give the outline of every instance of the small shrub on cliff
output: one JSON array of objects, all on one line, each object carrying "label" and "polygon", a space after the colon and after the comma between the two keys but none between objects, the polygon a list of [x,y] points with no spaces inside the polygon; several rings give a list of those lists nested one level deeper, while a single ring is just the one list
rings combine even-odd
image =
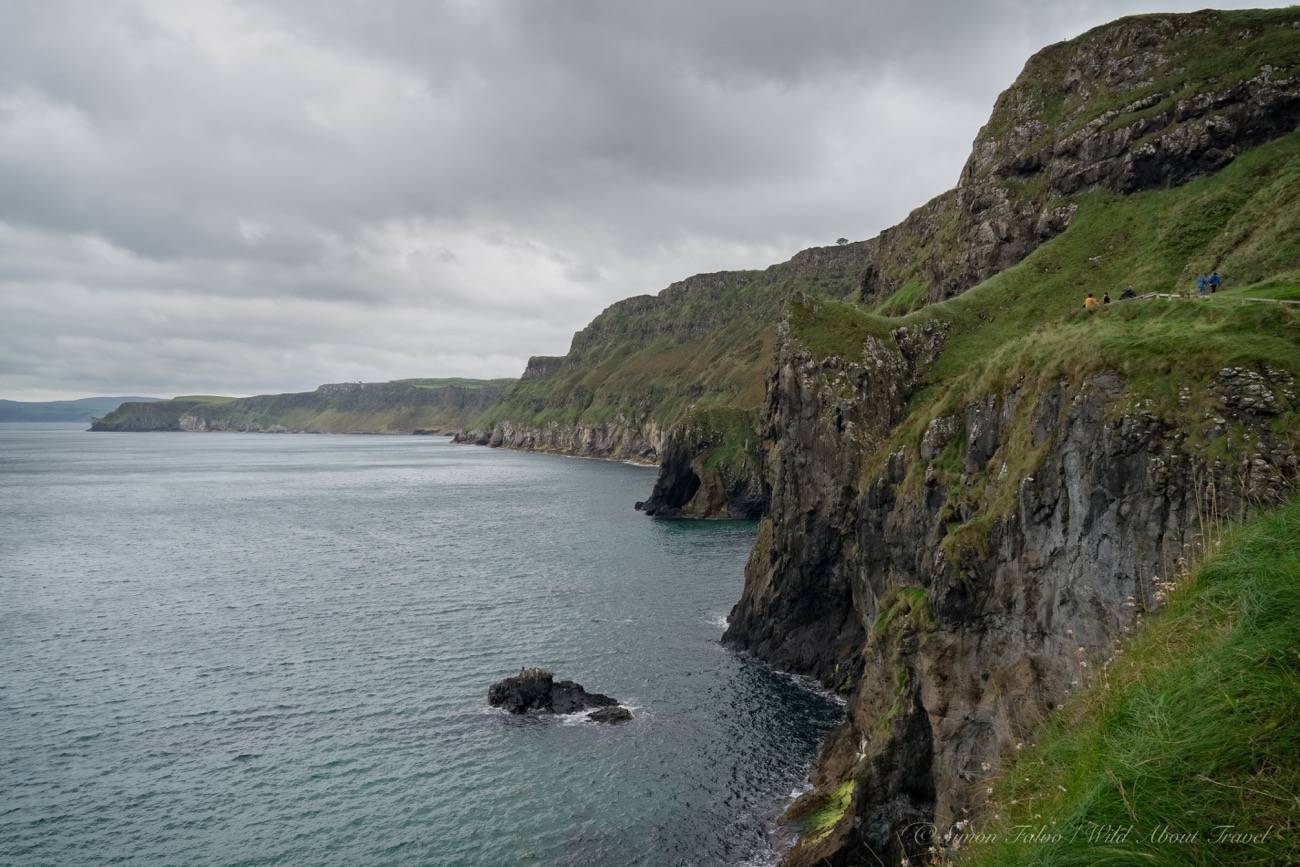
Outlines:
[{"label": "small shrub on cliff", "polygon": [[878,613],[871,629],[871,638],[876,639],[884,638],[896,624],[921,632],[934,624],[931,607],[925,589],[921,587],[906,586],[892,589],[883,596],[878,605]]},{"label": "small shrub on cliff", "polygon": [[818,841],[828,835],[844,816],[847,811],[856,787],[855,780],[847,780],[841,784],[822,801],[819,805],[797,820],[796,824],[802,829],[805,841],[810,843]]}]

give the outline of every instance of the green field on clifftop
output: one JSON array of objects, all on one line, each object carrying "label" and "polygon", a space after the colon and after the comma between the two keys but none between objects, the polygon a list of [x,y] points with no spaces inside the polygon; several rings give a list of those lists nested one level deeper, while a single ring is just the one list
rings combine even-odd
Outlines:
[{"label": "green field on clifftop", "polygon": [[[938,383],[959,380],[978,386],[1015,378],[1049,364],[1057,374],[1063,361],[1085,373],[1110,364],[1141,379],[1148,371],[1167,372],[1178,354],[1189,376],[1205,371],[1219,360],[1246,362],[1274,358],[1300,373],[1300,353],[1296,353],[1295,308],[1243,299],[1295,299],[1300,293],[1300,133],[1247,152],[1218,174],[1171,189],[1121,196],[1097,191],[1081,198],[1079,210],[1067,231],[1030,254],[1025,260],[959,296],[902,317],[879,316],[852,304],[813,303],[792,308],[792,335],[819,356],[857,357],[865,337],[933,320],[949,327],[947,346],[930,377]],[[1193,298],[1195,274],[1218,268],[1226,287],[1205,302]],[[1117,302],[1122,289],[1132,287],[1139,293],[1186,294],[1186,299]],[[1086,293],[1110,293],[1114,303],[1088,316],[1081,308]]]},{"label": "green field on clifftop", "polygon": [[171,400],[146,403],[126,403],[94,424],[94,430],[121,431],[178,430],[184,417],[199,420],[206,429],[330,433],[410,433],[416,430],[456,431],[493,402],[514,380],[475,380],[450,378],[442,379],[411,379],[380,383],[347,383],[322,386],[314,391],[241,398],[203,395],[179,396]]}]

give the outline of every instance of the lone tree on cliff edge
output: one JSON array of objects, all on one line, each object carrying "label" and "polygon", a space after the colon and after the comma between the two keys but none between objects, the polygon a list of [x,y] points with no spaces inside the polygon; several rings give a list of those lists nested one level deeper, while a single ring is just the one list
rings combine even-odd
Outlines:
[{"label": "lone tree on cliff edge", "polygon": [[842,237],[836,240],[836,245],[845,245],[849,243],[849,239]]}]

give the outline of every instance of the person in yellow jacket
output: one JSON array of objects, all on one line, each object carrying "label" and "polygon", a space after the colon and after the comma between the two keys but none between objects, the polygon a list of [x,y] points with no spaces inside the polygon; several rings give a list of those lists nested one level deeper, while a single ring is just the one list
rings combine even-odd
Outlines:
[{"label": "person in yellow jacket", "polygon": [[1094,310],[1098,305],[1098,301],[1092,293],[1088,293],[1083,302],[1083,306],[1085,310]]}]

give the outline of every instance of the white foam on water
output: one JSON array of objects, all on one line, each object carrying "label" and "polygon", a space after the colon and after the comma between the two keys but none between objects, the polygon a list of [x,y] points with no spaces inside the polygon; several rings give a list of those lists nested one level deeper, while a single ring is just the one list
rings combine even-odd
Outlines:
[{"label": "white foam on water", "polygon": [[[568,714],[555,715],[559,724],[567,726],[580,725],[586,725],[602,727],[602,728],[627,724],[619,723],[614,724],[597,722],[588,718],[588,714],[599,708],[588,708]],[[628,703],[621,703],[621,706],[627,708],[633,715],[631,722],[641,718],[645,715],[642,710],[641,706]]]}]

